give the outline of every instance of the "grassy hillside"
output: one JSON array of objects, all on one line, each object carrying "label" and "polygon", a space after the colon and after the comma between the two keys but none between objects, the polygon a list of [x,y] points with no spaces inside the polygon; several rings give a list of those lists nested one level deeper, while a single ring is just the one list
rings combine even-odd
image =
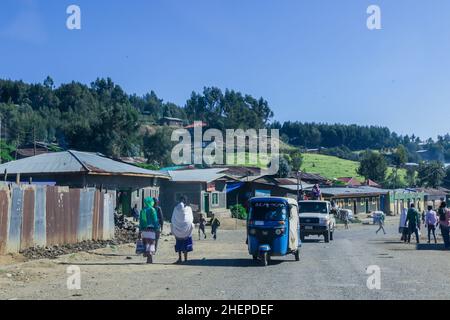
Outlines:
[{"label": "grassy hillside", "polygon": [[[309,173],[316,173],[321,175],[330,179],[342,177],[354,177],[359,179],[362,181],[365,179],[356,173],[359,163],[354,161],[346,160],[331,156],[316,154],[303,154],[304,160],[303,165],[301,169]],[[400,177],[404,179],[406,172],[403,168],[399,172]],[[392,168],[388,168],[388,173],[391,173]]]},{"label": "grassy hillside", "polygon": [[303,161],[302,170],[309,173],[316,173],[321,175],[330,179],[342,177],[356,177],[362,180],[364,179],[361,176],[357,175],[356,171],[360,163],[352,161],[341,159],[336,157],[318,154],[310,154],[306,153],[302,155],[304,159]]}]

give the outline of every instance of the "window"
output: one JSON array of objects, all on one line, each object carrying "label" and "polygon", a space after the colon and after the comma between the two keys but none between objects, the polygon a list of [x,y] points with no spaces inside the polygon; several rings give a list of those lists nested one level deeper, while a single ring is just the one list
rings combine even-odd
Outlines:
[{"label": "window", "polygon": [[347,204],[350,208],[352,205],[352,199],[348,199],[347,202]]},{"label": "window", "polygon": [[212,192],[212,197],[211,204],[214,206],[219,206],[219,193],[215,192],[213,194]]},{"label": "window", "polygon": [[372,199],[372,204],[376,204],[377,200],[376,196],[375,198],[374,196]]},{"label": "window", "polygon": [[360,204],[363,205],[365,205],[365,201],[364,198],[361,198],[360,200]]}]

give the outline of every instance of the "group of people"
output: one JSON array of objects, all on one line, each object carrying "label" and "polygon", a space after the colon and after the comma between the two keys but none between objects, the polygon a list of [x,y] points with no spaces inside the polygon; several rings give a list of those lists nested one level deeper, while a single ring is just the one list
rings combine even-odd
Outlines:
[{"label": "group of people", "polygon": [[418,210],[416,209],[414,204],[411,204],[409,208],[402,211],[400,219],[400,226],[399,231],[402,235],[401,240],[408,243],[411,243],[411,235],[414,234],[417,243],[420,243],[420,235],[421,223],[423,223],[428,232],[428,243],[431,243],[431,235],[435,243],[437,243],[436,233],[436,229],[440,227],[445,249],[450,249],[450,238],[449,234],[450,226],[450,212],[445,201],[442,201],[437,212],[433,210],[433,206],[428,206],[427,211],[421,216]]},{"label": "group of people", "polygon": [[[164,220],[163,214],[157,198],[148,197],[144,199],[144,208],[139,212],[136,204],[133,209],[133,216],[135,221],[139,221],[139,228],[140,238],[143,244],[144,250],[143,256],[147,258],[147,263],[153,263],[153,257],[156,253],[160,236],[163,230]],[[181,197],[178,203],[173,210],[171,221],[171,232],[175,237],[176,241],[175,246],[175,250],[178,254],[178,259],[175,263],[181,263],[184,255],[184,261],[188,261],[188,253],[193,251],[193,232],[195,228],[192,208],[188,205],[186,197]],[[220,225],[220,220],[215,217],[211,220],[211,225],[212,235],[215,240],[217,239],[217,231]],[[205,225],[206,227],[206,219],[201,216],[199,227],[199,241],[200,239],[200,232],[202,232],[206,240]]]}]

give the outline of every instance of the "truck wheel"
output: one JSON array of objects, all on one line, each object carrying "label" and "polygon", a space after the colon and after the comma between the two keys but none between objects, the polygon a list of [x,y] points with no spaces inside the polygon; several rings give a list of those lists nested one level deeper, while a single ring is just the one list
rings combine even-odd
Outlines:
[{"label": "truck wheel", "polygon": [[299,255],[300,253],[298,249],[294,254],[296,262],[297,261],[301,260],[300,259]]},{"label": "truck wheel", "polygon": [[325,243],[329,243],[330,236],[330,232],[328,230],[325,234],[324,232],[324,241]]}]

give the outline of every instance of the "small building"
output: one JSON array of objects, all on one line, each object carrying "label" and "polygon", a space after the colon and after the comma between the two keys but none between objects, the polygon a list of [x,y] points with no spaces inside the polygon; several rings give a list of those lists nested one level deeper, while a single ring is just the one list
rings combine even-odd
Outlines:
[{"label": "small building", "polygon": [[388,214],[387,197],[390,191],[367,186],[361,186],[359,187],[343,187],[321,188],[323,199],[336,202],[337,206],[343,209],[351,209],[355,214],[362,213],[369,213],[375,211],[382,211]]},{"label": "small building", "polygon": [[238,181],[224,173],[224,168],[220,169],[199,169],[185,170],[167,171],[170,179],[162,183],[161,202],[161,206],[165,217],[170,218],[174,208],[181,196],[185,196],[196,215],[203,214],[209,216],[212,214],[220,216],[230,216],[230,212],[227,208],[227,199],[226,186],[228,181]]},{"label": "small building", "polygon": [[19,181],[23,183],[29,183],[45,185],[64,186],[75,188],[94,188],[102,190],[112,190],[117,191],[116,205],[125,214],[129,215],[134,204],[141,208],[145,196],[159,197],[159,185],[161,180],[168,180],[169,176],[163,172],[148,170],[110,159],[100,154],[70,150],[62,152],[48,153],[7,163],[0,165],[0,175],[6,181]]},{"label": "small building", "polygon": [[[237,204],[241,204],[247,207],[248,200],[254,197],[267,197],[271,196],[292,198],[297,200],[297,183],[295,178],[295,184],[293,179],[280,179],[265,175],[260,176],[246,177],[237,182],[227,184],[227,193],[228,207]],[[299,189],[303,188],[304,191],[311,190],[313,185],[302,182],[301,186],[299,186]]]},{"label": "small building", "polygon": [[159,120],[159,124],[163,126],[181,127],[183,126],[183,122],[184,122],[182,119],[170,117],[164,117]]},{"label": "small building", "polygon": [[419,191],[415,189],[397,189],[393,190],[389,190],[387,204],[389,209],[387,213],[393,215],[397,215],[401,214],[402,210],[409,207],[411,203],[414,203],[418,211],[421,212],[424,210],[426,205],[425,200],[425,193]]},{"label": "small building", "polygon": [[[306,183],[311,184],[327,185],[331,185],[331,181],[329,179],[318,174],[312,173],[301,172],[299,175],[299,179]],[[290,178],[296,179],[297,177],[295,172],[292,172],[289,177]]]},{"label": "small building", "polygon": [[447,201],[448,197],[450,194],[450,190],[443,188],[431,189],[433,188],[415,188],[414,190],[417,192],[423,193],[424,195],[424,210],[429,205],[433,206],[434,209],[437,210],[441,203]]}]

